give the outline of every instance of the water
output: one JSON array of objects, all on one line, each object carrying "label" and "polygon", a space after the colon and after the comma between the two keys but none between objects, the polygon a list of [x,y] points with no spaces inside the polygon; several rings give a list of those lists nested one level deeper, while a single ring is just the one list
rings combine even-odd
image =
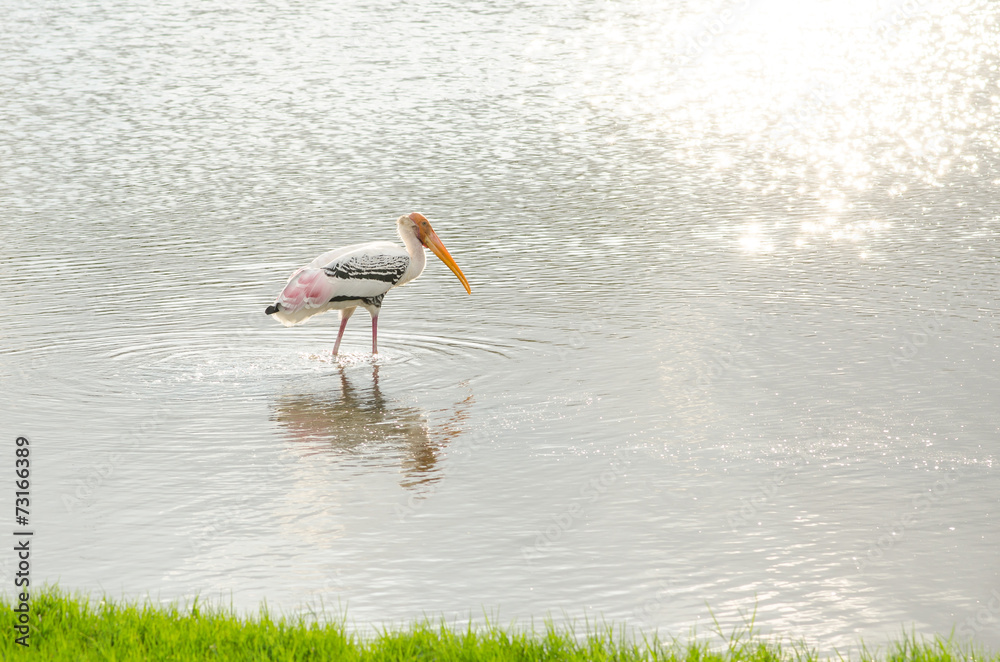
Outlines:
[{"label": "water", "polygon": [[[712,614],[728,629],[756,605],[758,626],[830,650],[895,634],[904,626],[1000,646],[998,291],[1000,153],[997,8],[990,2],[671,2],[490,4],[258,3],[7,3],[3,6],[0,200],[5,314],[0,325],[4,436],[27,435],[32,442],[33,581],[57,581],[67,589],[170,601],[201,595],[254,611],[261,600],[288,613],[342,607],[359,629],[423,617],[575,620],[598,617],[666,634],[710,633]],[[473,285],[472,297],[434,257],[420,280],[387,296],[380,320],[380,356],[372,361],[364,312],[349,324],[340,360],[330,359],[336,316],[286,330],[262,314],[291,271],[331,247],[393,237],[395,217],[416,209],[427,215]],[[9,592],[10,554],[0,562]]]}]

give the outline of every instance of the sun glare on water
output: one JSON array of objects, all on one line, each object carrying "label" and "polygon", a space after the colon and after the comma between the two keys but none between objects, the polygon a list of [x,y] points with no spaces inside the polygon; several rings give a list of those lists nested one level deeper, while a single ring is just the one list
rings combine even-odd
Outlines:
[{"label": "sun glare on water", "polygon": [[[793,244],[801,248],[812,244],[823,227],[828,241],[857,240],[869,231],[861,226],[844,227],[838,217],[853,210],[855,201],[866,195],[899,196],[915,186],[937,187],[956,173],[975,176],[981,166],[971,145],[997,142],[992,119],[1000,115],[1000,97],[991,83],[1000,51],[992,14],[967,5],[926,0],[725,0],[687,3],[635,2],[604,5],[576,33],[549,34],[532,48],[580,65],[561,81],[568,97],[576,93],[597,117],[613,115],[632,130],[670,146],[677,161],[734,179],[749,196],[786,195],[792,207],[815,206],[821,213]],[[746,232],[738,242],[743,250],[764,251],[769,244]]]}]

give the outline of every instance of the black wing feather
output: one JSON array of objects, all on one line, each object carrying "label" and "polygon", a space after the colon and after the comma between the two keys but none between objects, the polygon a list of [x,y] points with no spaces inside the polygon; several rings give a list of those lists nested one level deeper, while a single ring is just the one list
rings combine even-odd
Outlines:
[{"label": "black wing feather", "polygon": [[394,284],[399,281],[409,265],[410,260],[408,256],[374,255],[359,255],[342,262],[336,262],[323,268],[324,272],[330,277],[348,280],[376,280]]}]

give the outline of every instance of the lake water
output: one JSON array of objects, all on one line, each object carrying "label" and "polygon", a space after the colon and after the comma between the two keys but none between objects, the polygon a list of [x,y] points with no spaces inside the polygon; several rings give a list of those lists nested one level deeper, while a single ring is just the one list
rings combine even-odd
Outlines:
[{"label": "lake water", "polygon": [[[758,627],[829,651],[915,629],[1000,646],[1000,263],[1000,8],[992,0],[625,2],[342,2],[6,2],[0,24],[0,258],[5,314],[0,322],[3,436],[31,438],[33,582],[57,581],[68,590],[169,601],[200,596],[254,611],[262,600],[286,613],[341,608],[358,629],[431,617],[567,623],[599,618],[667,635],[711,634],[713,614],[727,630],[756,607]],[[472,297],[433,256],[420,280],[387,295],[380,319],[380,355],[372,360],[367,314],[352,319],[339,360],[330,356],[338,322],[331,313],[289,330],[263,315],[291,271],[331,247],[395,237],[395,217],[416,210],[428,216],[472,284]],[[0,559],[3,591],[12,592],[12,552]]]}]

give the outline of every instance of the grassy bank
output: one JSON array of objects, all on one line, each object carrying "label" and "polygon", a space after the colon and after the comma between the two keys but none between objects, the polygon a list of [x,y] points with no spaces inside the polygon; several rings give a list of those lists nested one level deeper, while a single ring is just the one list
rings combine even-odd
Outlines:
[{"label": "grassy bank", "polygon": [[[3,659],[86,660],[462,660],[635,660],[756,662],[821,660],[807,649],[762,639],[748,632],[734,634],[726,645],[658,641],[628,642],[608,628],[578,640],[571,632],[549,626],[542,634],[494,627],[484,629],[456,628],[425,623],[363,639],[346,632],[341,623],[319,625],[300,619],[274,618],[264,610],[256,618],[242,619],[228,610],[192,608],[186,610],[149,604],[106,601],[94,602],[69,595],[57,589],[45,589],[32,594],[30,647],[26,649],[15,643],[17,616],[10,598],[0,598],[0,653]],[[943,640],[921,641],[905,637],[875,653],[862,655],[857,659],[904,661],[988,660],[1000,662],[1000,655],[976,654]]]}]

